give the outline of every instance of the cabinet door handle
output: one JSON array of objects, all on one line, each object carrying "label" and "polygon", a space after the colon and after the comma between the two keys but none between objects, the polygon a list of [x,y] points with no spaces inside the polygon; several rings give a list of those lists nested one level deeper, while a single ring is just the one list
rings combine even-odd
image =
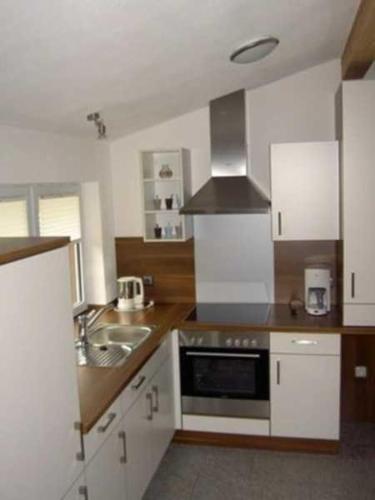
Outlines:
[{"label": "cabinet door handle", "polygon": [[79,461],[84,461],[85,459],[84,443],[82,431],[82,426],[81,422],[78,421],[74,423],[74,429],[79,432],[80,438],[80,451],[76,453],[76,460]]},{"label": "cabinet door handle", "polygon": [[293,339],[291,342],[298,345],[318,345],[318,341],[314,340],[304,339]]},{"label": "cabinet door handle", "polygon": [[278,234],[279,236],[282,235],[282,215],[280,211],[278,213]]},{"label": "cabinet door handle", "polygon": [[277,360],[276,369],[276,381],[277,385],[280,385],[281,381],[281,364],[280,360]]},{"label": "cabinet door handle", "polygon": [[355,274],[353,271],[351,274],[351,297],[354,298],[355,296]]},{"label": "cabinet door handle", "polygon": [[147,420],[149,420],[149,421],[153,420],[153,408],[152,393],[147,393],[146,396],[146,398],[149,402],[149,414],[147,416]]},{"label": "cabinet door handle", "polygon": [[121,431],[118,433],[118,437],[122,440],[123,444],[123,455],[120,459],[120,463],[125,464],[127,463],[127,452],[126,439],[126,435],[125,431]]},{"label": "cabinet door handle", "polygon": [[155,402],[153,406],[153,410],[154,412],[158,412],[159,410],[159,390],[158,386],[154,385],[153,387],[152,385],[152,391],[155,396]]},{"label": "cabinet door handle", "polygon": [[100,433],[104,433],[109,427],[116,417],[118,415],[115,413],[110,413],[108,416],[108,418],[106,424],[98,427],[98,432]]},{"label": "cabinet door handle", "polygon": [[141,376],[139,379],[139,381],[131,386],[132,389],[135,390],[139,389],[144,382],[145,382],[146,378],[145,376]]},{"label": "cabinet door handle", "polygon": [[78,491],[79,495],[83,496],[85,500],[89,500],[88,491],[88,490],[87,486],[79,486]]}]

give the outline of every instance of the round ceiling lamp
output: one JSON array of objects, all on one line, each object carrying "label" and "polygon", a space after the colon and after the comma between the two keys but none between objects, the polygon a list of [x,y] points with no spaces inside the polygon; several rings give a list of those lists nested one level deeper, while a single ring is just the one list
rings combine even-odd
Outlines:
[{"label": "round ceiling lamp", "polygon": [[230,60],[235,63],[244,64],[255,62],[265,57],[273,51],[279,43],[279,40],[275,37],[267,36],[249,42],[235,50],[230,56]]}]

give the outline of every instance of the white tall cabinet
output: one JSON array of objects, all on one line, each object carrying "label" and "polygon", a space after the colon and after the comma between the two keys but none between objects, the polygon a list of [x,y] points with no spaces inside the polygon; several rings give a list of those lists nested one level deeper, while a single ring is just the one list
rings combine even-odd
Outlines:
[{"label": "white tall cabinet", "polygon": [[374,221],[375,207],[375,197],[374,193],[375,175],[375,81],[351,81],[343,83],[340,102],[338,104],[341,109],[342,161],[341,160],[342,189],[343,251],[344,262],[343,285],[344,325],[362,325],[366,326],[375,325],[375,225]]},{"label": "white tall cabinet", "polygon": [[77,460],[77,454],[81,451],[80,434],[73,425],[80,420],[73,335],[73,324],[68,265],[68,248],[64,247],[0,266],[0,306],[2,355],[0,365],[0,468],[1,472],[0,491],[0,500],[59,500],[83,470],[83,462]]},{"label": "white tall cabinet", "polygon": [[272,201],[272,231],[274,240],[339,240],[339,173],[338,142],[310,142],[308,143],[287,143],[271,145],[271,179]]}]

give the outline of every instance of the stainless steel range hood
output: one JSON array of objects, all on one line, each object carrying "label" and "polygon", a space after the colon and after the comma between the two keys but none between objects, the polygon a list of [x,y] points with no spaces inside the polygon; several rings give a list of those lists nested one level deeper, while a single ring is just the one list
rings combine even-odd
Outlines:
[{"label": "stainless steel range hood", "polygon": [[185,205],[180,211],[181,214],[234,214],[265,213],[269,212],[270,202],[247,175],[246,125],[245,108],[245,91],[241,90],[216,99],[210,102],[210,121],[212,177]]}]

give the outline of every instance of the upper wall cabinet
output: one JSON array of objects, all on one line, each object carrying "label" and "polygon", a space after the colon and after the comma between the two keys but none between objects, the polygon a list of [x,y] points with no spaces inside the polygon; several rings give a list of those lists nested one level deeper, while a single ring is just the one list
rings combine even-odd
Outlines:
[{"label": "upper wall cabinet", "polygon": [[274,240],[334,240],[339,239],[339,175],[338,142],[313,142],[311,143],[288,143],[271,145],[271,180],[272,202],[272,231]]},{"label": "upper wall cabinet", "polygon": [[344,325],[375,325],[375,266],[374,262],[375,250],[375,226],[374,222],[375,206],[374,186],[375,182],[375,81],[352,81],[343,83],[341,92],[338,96],[338,113],[341,117],[341,129],[339,134],[342,138],[342,159],[341,163],[342,175],[343,238],[344,242],[344,266],[343,279]]},{"label": "upper wall cabinet", "polygon": [[190,217],[180,215],[179,210],[191,196],[191,176],[189,151],[184,149],[166,150],[142,151],[140,155],[143,207],[144,241],[184,241],[192,237],[192,221]]}]

